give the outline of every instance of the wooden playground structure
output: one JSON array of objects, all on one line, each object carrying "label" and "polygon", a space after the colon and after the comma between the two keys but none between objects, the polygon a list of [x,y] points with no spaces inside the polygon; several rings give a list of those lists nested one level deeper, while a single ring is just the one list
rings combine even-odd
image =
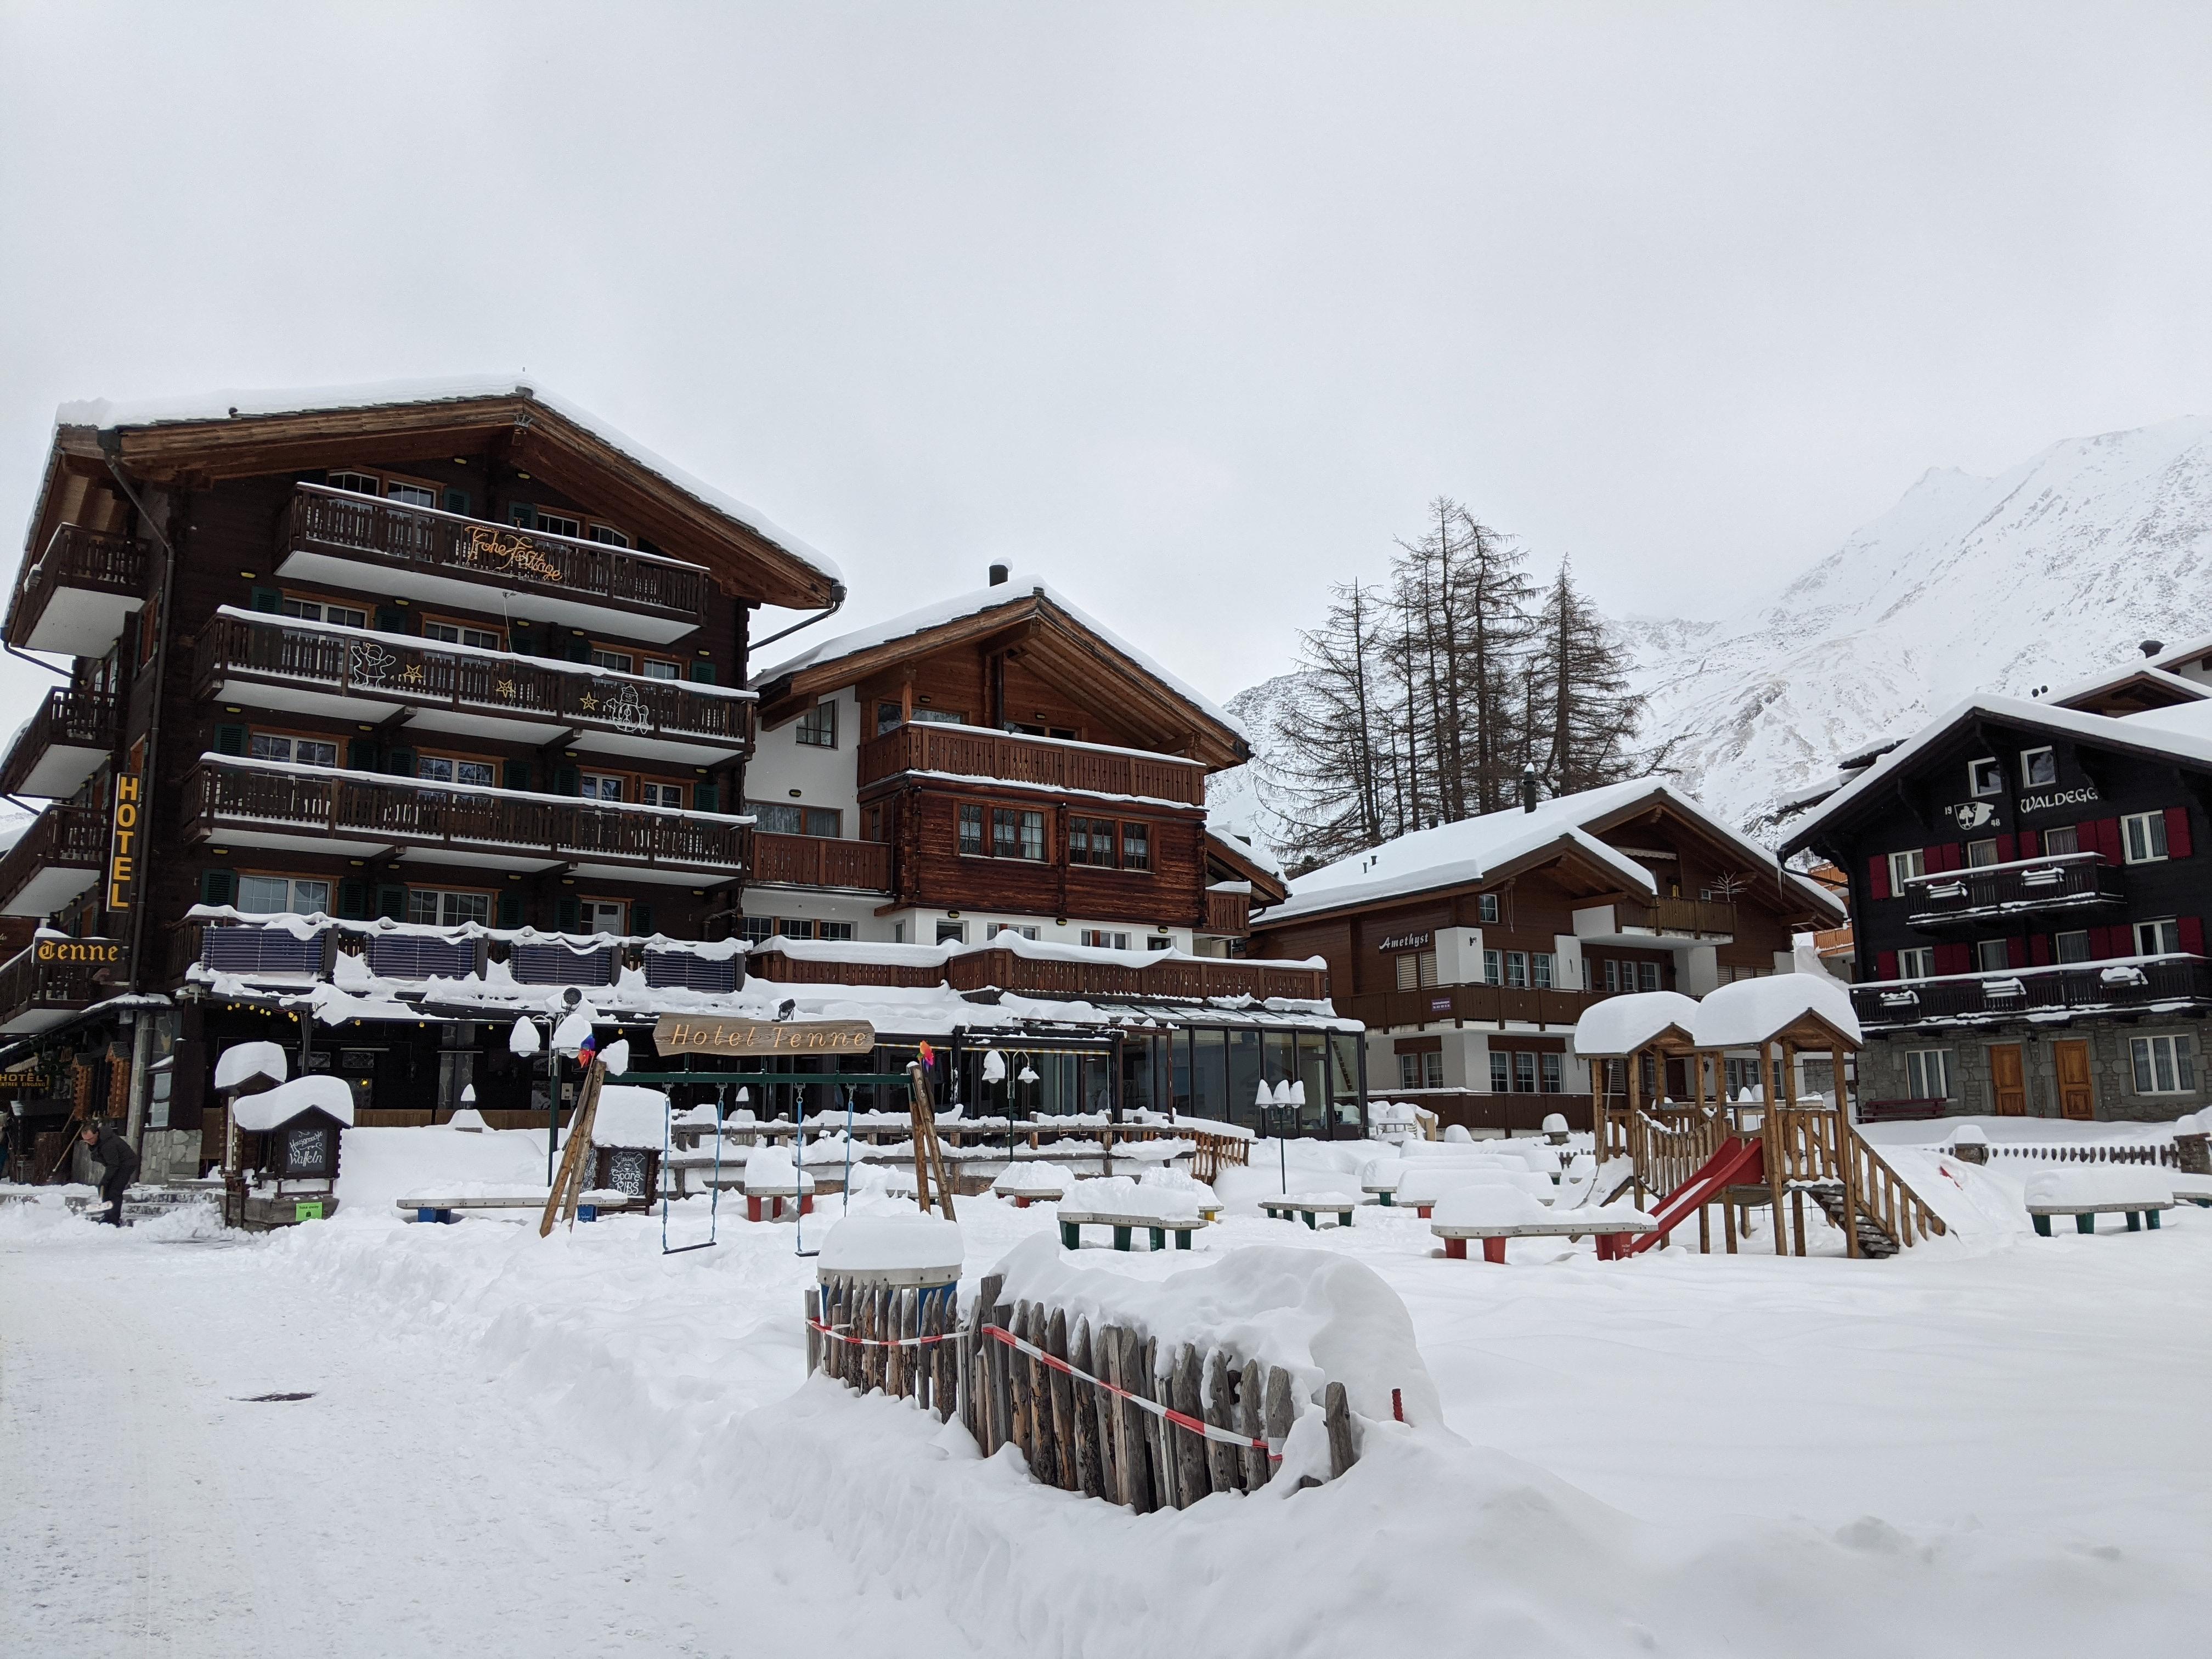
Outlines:
[{"label": "wooden playground structure", "polygon": [[[1945,1230],[1944,1223],[1859,1133],[1844,1107],[1847,1058],[1859,1047],[1856,1036],[1813,1009],[1796,1010],[1770,1029],[1735,1030],[1720,1041],[1688,998],[1656,992],[1650,1019],[1613,1049],[1576,1044],[1593,1069],[1594,1127],[1599,1164],[1626,1158],[1632,1168],[1626,1182],[1639,1206],[1655,1197],[1660,1228],[1628,1245],[1631,1253],[1657,1247],[1695,1211],[1701,1252],[1711,1251],[1711,1209],[1720,1206],[1725,1250],[1735,1254],[1753,1207],[1771,1207],[1776,1254],[1807,1255],[1805,1201],[1808,1195],[1844,1236],[1849,1256],[1887,1257]],[[1829,1097],[1804,1097],[1796,1088],[1799,1055],[1826,1053],[1835,1084]],[[1748,1098],[1728,1099],[1726,1056],[1755,1051],[1761,1085]],[[1677,1067],[1687,1101],[1674,1097],[1668,1085]]]}]

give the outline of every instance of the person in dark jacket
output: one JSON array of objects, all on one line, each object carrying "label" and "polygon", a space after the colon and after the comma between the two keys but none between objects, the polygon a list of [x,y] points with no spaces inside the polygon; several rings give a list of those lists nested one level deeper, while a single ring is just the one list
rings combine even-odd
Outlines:
[{"label": "person in dark jacket", "polygon": [[139,1166],[138,1156],[110,1121],[86,1122],[81,1133],[90,1156],[103,1166],[99,1191],[109,1207],[101,1219],[108,1224],[121,1226],[124,1193],[136,1176]]}]

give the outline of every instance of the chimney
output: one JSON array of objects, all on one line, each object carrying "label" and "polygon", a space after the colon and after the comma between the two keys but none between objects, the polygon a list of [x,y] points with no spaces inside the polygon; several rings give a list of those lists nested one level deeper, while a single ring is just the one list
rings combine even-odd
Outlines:
[{"label": "chimney", "polygon": [[1006,584],[1010,576],[1010,567],[1004,563],[992,563],[988,568],[988,584],[993,586]]},{"label": "chimney", "polygon": [[2146,640],[2140,642],[2139,649],[2146,658],[2154,658],[2160,654],[2165,647],[2162,641],[2155,640]]},{"label": "chimney", "polygon": [[1539,797],[1537,776],[1533,763],[1524,763],[1521,784],[1522,803],[1524,812],[1534,812],[1537,807]]}]

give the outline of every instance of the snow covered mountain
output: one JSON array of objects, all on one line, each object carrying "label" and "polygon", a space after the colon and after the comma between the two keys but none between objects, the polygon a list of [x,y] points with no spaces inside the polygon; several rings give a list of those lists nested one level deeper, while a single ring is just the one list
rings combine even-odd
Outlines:
[{"label": "snow covered mountain", "polygon": [[[2134,430],[2062,441],[1995,478],[1931,469],[1889,510],[1773,596],[1719,620],[1630,618],[1616,625],[1632,658],[1632,681],[1649,696],[1644,742],[1674,741],[1667,762],[1679,785],[1744,828],[1766,832],[1780,797],[1831,772],[1835,757],[1909,732],[1941,708],[1976,689],[2024,695],[2125,662],[2145,638],[2173,644],[2212,629],[2212,419],[2189,417]],[[1267,840],[1279,825],[1247,766],[1215,780],[1215,815]],[[1292,674],[1254,687],[1230,702],[1264,760],[1274,711],[1298,690]]]}]

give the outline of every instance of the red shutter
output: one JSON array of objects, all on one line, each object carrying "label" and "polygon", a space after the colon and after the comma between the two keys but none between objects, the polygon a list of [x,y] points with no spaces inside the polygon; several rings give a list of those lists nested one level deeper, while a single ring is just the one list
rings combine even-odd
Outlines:
[{"label": "red shutter", "polygon": [[2180,948],[2184,952],[2201,956],[2203,952],[2203,933],[2202,919],[2196,916],[2185,916],[2178,919],[2178,929]]},{"label": "red shutter", "polygon": [[2052,958],[2051,943],[2049,935],[2039,934],[2031,937],[2029,941],[2031,962],[2032,966],[2051,965]]},{"label": "red shutter", "polygon": [[1898,976],[1898,953],[1893,951],[1877,952],[1877,965],[1878,977],[1884,981],[1895,981]]},{"label": "red shutter", "polygon": [[2019,836],[2019,856],[2023,859],[2033,859],[2041,855],[2041,847],[2039,832],[2033,830],[2022,830]]},{"label": "red shutter", "polygon": [[2001,863],[2009,863],[2014,861],[2017,856],[2015,837],[2010,834],[2000,834],[1996,838],[1997,861]]},{"label": "red shutter", "polygon": [[2024,937],[2013,937],[2007,939],[2008,966],[2016,969],[2030,966],[2028,940]]},{"label": "red shutter", "polygon": [[[1891,896],[1888,877],[1889,867],[1887,855],[1877,854],[1869,859],[1869,890],[1871,899],[1886,900]],[[1884,977],[1893,977],[1893,974],[1885,970]]]},{"label": "red shutter", "polygon": [[2114,935],[2124,931],[2108,927],[2096,927],[2088,930],[2092,958],[2100,960],[2122,954],[2128,953],[2117,947]]},{"label": "red shutter", "polygon": [[2098,842],[2098,848],[2110,863],[2117,865],[2124,862],[2124,852],[2118,820],[2115,817],[2094,821]]},{"label": "red shutter", "polygon": [[1960,843],[1947,843],[1929,850],[1932,855],[1928,866],[1931,871],[1954,872],[1964,867],[1963,848]]},{"label": "red shutter", "polygon": [[2186,807],[2166,808],[2164,813],[2168,856],[2173,858],[2185,858],[2192,855],[2189,811]]},{"label": "red shutter", "polygon": [[1954,943],[1936,945],[1934,950],[1935,965],[1938,975],[1964,974],[1972,971],[1972,958],[1968,945]]}]

